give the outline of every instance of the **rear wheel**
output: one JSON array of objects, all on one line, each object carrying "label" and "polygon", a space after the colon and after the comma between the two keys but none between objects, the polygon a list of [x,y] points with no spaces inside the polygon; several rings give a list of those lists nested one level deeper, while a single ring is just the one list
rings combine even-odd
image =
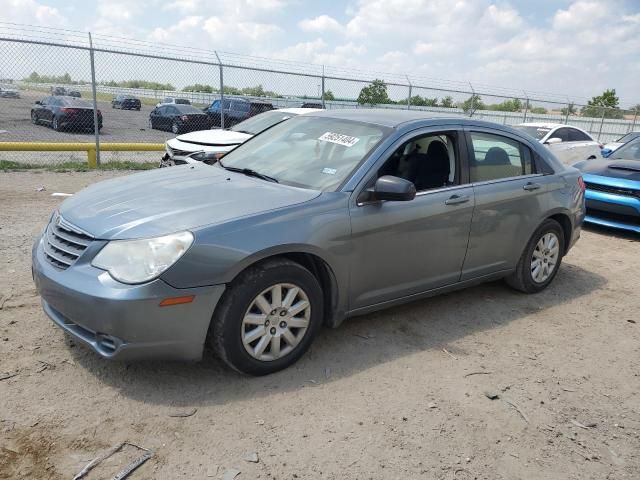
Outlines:
[{"label": "rear wheel", "polygon": [[229,287],[213,315],[210,331],[210,342],[216,354],[230,367],[241,372],[254,375],[266,375],[285,368],[297,361],[309,347],[322,321],[323,315],[322,291],[316,278],[307,269],[296,263],[285,259],[274,259],[252,267],[240,275]]},{"label": "rear wheel", "polygon": [[180,127],[176,121],[173,121],[171,128],[171,131],[175,134],[181,133],[180,132]]},{"label": "rear wheel", "polygon": [[556,275],[561,263],[564,252],[565,239],[562,228],[558,222],[548,218],[538,228],[529,241],[519,261],[515,272],[506,279],[507,283],[514,289],[527,293],[536,293],[547,287]]}]

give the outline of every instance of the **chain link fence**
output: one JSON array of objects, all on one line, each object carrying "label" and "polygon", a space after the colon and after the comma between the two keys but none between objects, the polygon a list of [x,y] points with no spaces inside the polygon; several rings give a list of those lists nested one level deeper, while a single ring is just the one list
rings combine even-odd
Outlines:
[{"label": "chain link fence", "polygon": [[[96,143],[99,161],[106,162],[114,160],[155,161],[161,156],[159,152],[100,151],[99,143],[142,143],[161,144],[178,133],[209,128],[228,127],[264,109],[307,106],[328,108],[387,108],[421,110],[451,115],[465,115],[506,125],[528,122],[565,123],[581,127],[602,143],[613,141],[631,131],[639,129],[638,108],[627,110],[589,105],[584,99],[574,100],[553,95],[511,90],[488,86],[386,73],[358,71],[145,42],[42,27],[30,27],[0,22],[0,142]],[[72,161],[85,162],[87,156],[80,152],[37,152],[0,151],[0,159],[45,164]]]}]

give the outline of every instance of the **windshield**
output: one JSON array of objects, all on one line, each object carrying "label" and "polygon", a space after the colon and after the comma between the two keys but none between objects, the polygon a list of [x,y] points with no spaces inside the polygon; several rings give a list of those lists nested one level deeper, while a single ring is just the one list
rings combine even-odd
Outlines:
[{"label": "windshield", "polygon": [[255,135],[265,130],[282,121],[297,115],[292,113],[287,113],[276,111],[271,111],[262,113],[237,124],[229,129],[233,131]]},{"label": "windshield", "polygon": [[625,144],[613,152],[608,158],[609,159],[640,160],[640,138]]},{"label": "windshield", "polygon": [[616,143],[625,143],[630,141],[638,137],[640,137],[640,132],[631,132],[616,140]]},{"label": "windshield", "polygon": [[294,186],[318,190],[335,190],[354,170],[379,141],[388,133],[391,129],[375,125],[339,119],[307,116],[302,115],[277,125],[236,148],[223,157],[223,166],[251,170],[275,178],[278,182]]},{"label": "windshield", "polygon": [[514,126],[515,129],[523,131],[534,138],[540,140],[546,136],[551,130],[550,128],[544,127],[529,126],[521,125]]}]

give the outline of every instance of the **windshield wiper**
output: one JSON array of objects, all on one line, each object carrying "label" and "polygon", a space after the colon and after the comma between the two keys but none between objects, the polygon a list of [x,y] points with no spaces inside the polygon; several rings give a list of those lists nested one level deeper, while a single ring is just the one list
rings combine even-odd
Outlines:
[{"label": "windshield wiper", "polygon": [[225,166],[218,160],[219,165],[226,170],[244,174],[244,175],[253,177],[272,182],[279,183],[279,182],[276,178],[263,174],[251,169],[247,168],[243,168],[231,167]]},{"label": "windshield wiper", "polygon": [[245,130],[233,130],[239,133],[241,133],[251,135],[256,135],[254,134],[256,133]]}]

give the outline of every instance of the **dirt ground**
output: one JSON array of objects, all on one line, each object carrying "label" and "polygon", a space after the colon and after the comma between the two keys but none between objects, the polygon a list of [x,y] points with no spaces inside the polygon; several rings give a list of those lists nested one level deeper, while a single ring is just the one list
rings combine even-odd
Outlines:
[{"label": "dirt ground", "polygon": [[[346,321],[338,330],[323,330],[306,356],[295,367],[264,378],[248,378],[226,370],[211,357],[198,364],[154,362],[128,364],[108,362],[70,340],[43,314],[30,275],[30,246],[61,199],[49,196],[53,192],[71,192],[117,173],[28,173],[0,173],[0,479],[69,479],[96,455],[125,440],[153,450],[156,455],[131,475],[131,479],[230,478],[232,468],[241,472],[236,479],[431,479],[454,480],[487,479],[640,479],[640,285],[639,238],[590,228],[566,258],[552,286],[536,296],[521,295],[496,282]],[[141,453],[130,447],[86,478],[112,478],[118,468]],[[258,462],[246,460],[255,453]]]}]

